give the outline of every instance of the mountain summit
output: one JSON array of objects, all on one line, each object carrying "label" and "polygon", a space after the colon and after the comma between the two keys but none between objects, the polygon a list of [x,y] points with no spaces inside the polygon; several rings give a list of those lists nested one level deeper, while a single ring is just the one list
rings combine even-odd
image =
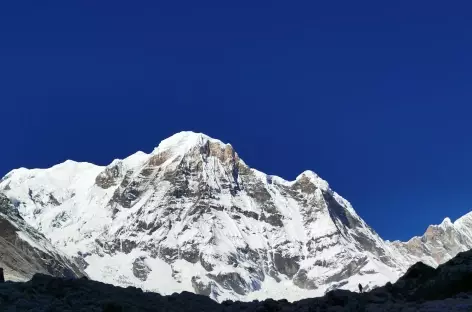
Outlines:
[{"label": "mountain summit", "polygon": [[[434,252],[439,258],[421,249],[424,239],[407,243],[383,241],[357,214],[349,202],[332,190],[326,182],[310,170],[300,174],[295,181],[287,181],[279,177],[267,175],[250,167],[243,162],[231,145],[198,133],[181,132],[163,141],[149,154],[139,152],[122,160],[115,160],[107,167],[69,161],[47,169],[20,169],[10,172],[0,183],[0,190],[17,203],[19,212],[27,222],[48,237],[55,246],[82,263],[86,273],[93,279],[123,286],[135,286],[165,294],[188,291],[209,296],[216,300],[234,299],[245,300],[268,298],[285,298],[291,300],[320,295],[334,288],[356,289],[360,282],[368,289],[396,279],[413,263],[421,257],[434,258],[435,264],[453,256],[454,250],[446,254],[440,250]],[[447,223],[431,235],[434,241],[450,236]],[[447,241],[462,250],[469,239]],[[458,229],[453,235],[471,235]]]}]

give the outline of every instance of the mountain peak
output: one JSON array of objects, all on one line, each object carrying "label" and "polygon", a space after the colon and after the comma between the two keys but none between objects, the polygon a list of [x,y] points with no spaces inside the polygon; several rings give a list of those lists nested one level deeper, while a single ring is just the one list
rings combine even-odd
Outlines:
[{"label": "mountain peak", "polygon": [[155,154],[167,151],[171,151],[176,154],[181,154],[185,153],[192,148],[198,146],[203,146],[207,141],[218,143],[222,145],[227,145],[219,140],[214,139],[203,133],[198,133],[190,131],[183,131],[178,133],[177,133],[162,141],[155,150],[151,154]]},{"label": "mountain peak", "polygon": [[298,181],[305,178],[312,182],[315,186],[323,190],[323,191],[327,191],[329,189],[329,185],[328,182],[320,177],[314,172],[310,170],[307,170],[303,172],[296,178],[296,181]]},{"label": "mountain peak", "polygon": [[440,226],[442,227],[446,227],[453,226],[453,223],[452,223],[450,218],[448,217],[447,217],[441,222]]}]

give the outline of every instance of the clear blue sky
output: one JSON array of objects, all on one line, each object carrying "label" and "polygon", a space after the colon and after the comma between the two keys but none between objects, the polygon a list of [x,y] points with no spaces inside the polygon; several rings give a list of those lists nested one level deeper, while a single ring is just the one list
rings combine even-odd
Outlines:
[{"label": "clear blue sky", "polygon": [[423,232],[428,224],[441,222],[446,215],[454,219],[472,209],[472,106],[472,3],[467,1],[125,1],[3,1],[0,5],[0,83],[1,133],[0,176],[17,167],[46,167],[68,159],[105,164],[140,150],[149,152],[163,139],[181,130],[198,131],[231,143],[248,164],[265,172],[292,179],[305,169],[312,169],[327,180],[335,190],[352,202],[359,214],[386,239],[405,239]]}]

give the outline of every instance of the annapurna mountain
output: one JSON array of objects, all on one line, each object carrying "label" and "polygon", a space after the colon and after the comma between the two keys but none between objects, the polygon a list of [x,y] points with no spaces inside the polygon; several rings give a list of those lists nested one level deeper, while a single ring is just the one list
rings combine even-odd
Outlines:
[{"label": "annapurna mountain", "polygon": [[431,226],[423,237],[416,237],[406,243],[385,241],[359,217],[349,202],[332,190],[326,181],[310,171],[303,172],[293,182],[249,168],[230,145],[199,133],[181,132],[165,140],[150,154],[139,152],[122,160],[116,160],[106,167],[68,161],[47,169],[17,169],[6,175],[0,182],[0,190],[13,201],[24,220],[47,237],[55,247],[81,263],[83,269],[93,279],[121,286],[134,286],[164,294],[185,291],[206,295],[218,301],[227,299],[246,300],[270,298],[294,300],[322,295],[331,289],[340,288],[355,290],[359,282],[368,289],[397,279],[411,265],[420,260],[435,267],[472,246],[472,213],[452,223],[448,218],[440,226]]}]

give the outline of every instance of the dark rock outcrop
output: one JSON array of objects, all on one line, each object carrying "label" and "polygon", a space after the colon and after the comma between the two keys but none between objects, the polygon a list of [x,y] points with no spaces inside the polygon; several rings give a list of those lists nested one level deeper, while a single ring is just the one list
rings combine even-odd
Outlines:
[{"label": "dark rock outcrop", "polygon": [[119,183],[119,179],[122,173],[121,164],[119,163],[108,167],[101,173],[96,177],[96,185],[104,189],[106,189]]},{"label": "dark rock outcrop", "polygon": [[294,256],[288,256],[278,252],[274,254],[274,264],[277,271],[290,277],[293,277],[298,271],[300,266],[299,263],[300,258],[298,256],[292,257]]},{"label": "dark rock outcrop", "polygon": [[144,257],[138,257],[133,263],[133,272],[134,276],[143,281],[146,281],[151,270],[149,266],[145,263],[146,258]]},{"label": "dark rock outcrop", "polygon": [[67,257],[55,249],[43,235],[27,224],[19,214],[13,204],[7,197],[0,193],[0,265],[4,270],[5,275],[17,280],[26,280],[32,277],[35,273],[39,272],[55,276],[73,278],[84,276],[85,274],[73,260]]}]

